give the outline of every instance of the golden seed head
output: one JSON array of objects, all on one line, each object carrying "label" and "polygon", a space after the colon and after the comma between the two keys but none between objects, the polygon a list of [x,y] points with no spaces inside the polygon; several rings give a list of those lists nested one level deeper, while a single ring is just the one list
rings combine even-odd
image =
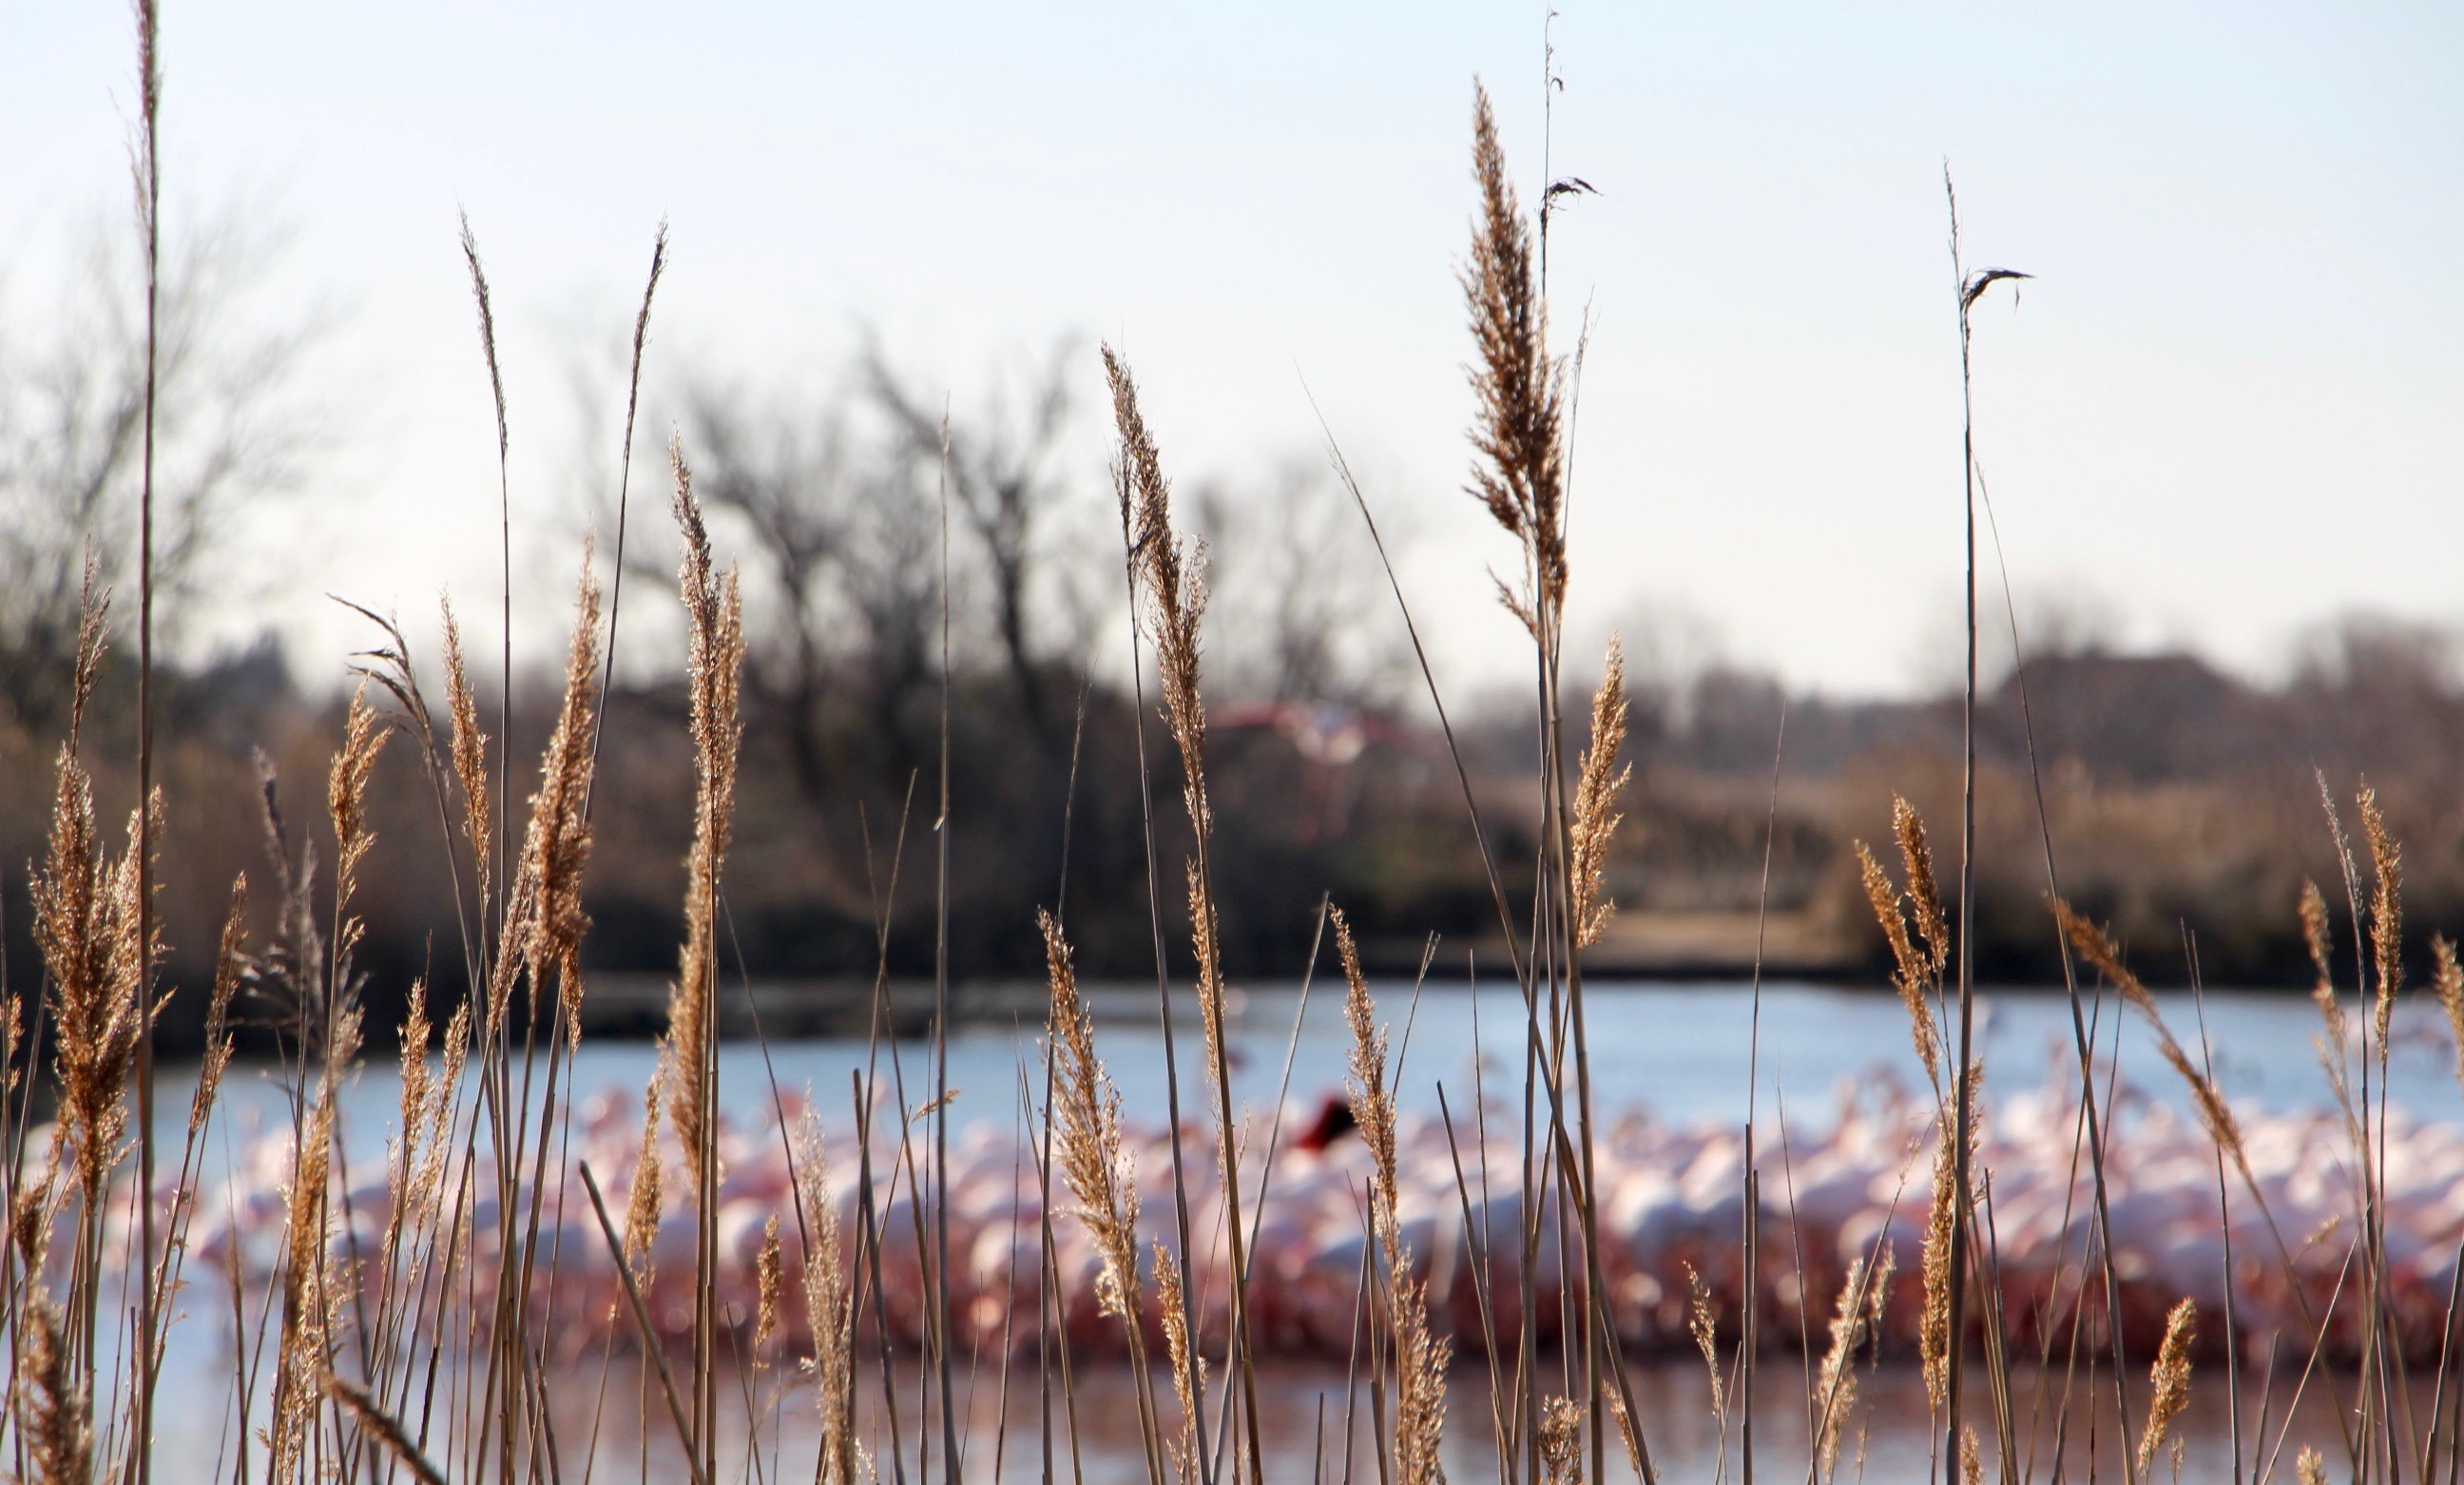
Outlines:
[{"label": "golden seed head", "polygon": [[1556,612],[1564,598],[1568,568],[1563,524],[1565,367],[1548,350],[1546,306],[1540,293],[1530,228],[1519,210],[1485,88],[1475,88],[1473,171],[1481,199],[1468,263],[1461,276],[1476,351],[1470,378],[1477,403],[1471,439],[1477,456],[1469,487],[1500,525],[1523,543],[1528,581],[1526,595],[1503,590],[1508,606],[1539,640],[1544,637],[1543,615]]},{"label": "golden seed head", "polygon": [[2188,1399],[2191,1369],[2189,1348],[2195,1337],[2196,1305],[2191,1299],[2183,1298],[2168,1314],[2165,1335],[2150,1371],[2151,1394],[2145,1424],[2136,1452],[2139,1474],[2145,1475]]},{"label": "golden seed head", "polygon": [[1617,801],[1631,779],[1631,765],[1619,770],[1617,761],[1625,742],[1628,710],[1624,693],[1622,646],[1612,637],[1601,682],[1593,698],[1590,739],[1581,757],[1570,823],[1572,905],[1570,916],[1578,950],[1597,943],[1616,907],[1602,890],[1610,847],[1622,816],[1616,811]]}]

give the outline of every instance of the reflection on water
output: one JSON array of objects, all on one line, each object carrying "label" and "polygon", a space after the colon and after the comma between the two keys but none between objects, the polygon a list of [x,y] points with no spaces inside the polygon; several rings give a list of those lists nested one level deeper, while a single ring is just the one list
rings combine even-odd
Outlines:
[{"label": "reflection on water", "polygon": [[[1089,1485],[1133,1485],[1148,1478],[1132,1373],[1116,1363],[1075,1368],[1067,1397],[1031,1363],[1016,1367],[962,1365],[955,1377],[963,1476],[987,1483],[1083,1479]],[[585,1358],[553,1378],[548,1394],[563,1479],[682,1479],[688,1472],[653,1369],[626,1353]],[[1376,1481],[1368,1388],[1336,1364],[1275,1363],[1258,1374],[1265,1479],[1271,1481]],[[2013,1434],[2023,1479],[2123,1478],[2123,1438],[2113,1426],[2110,1373],[2090,1374],[2082,1363],[2066,1415],[2054,1405],[2064,1379],[2021,1372]],[[800,1479],[813,1470],[820,1445],[811,1383],[788,1365],[730,1372],[722,1388],[720,1479],[745,1478],[747,1437],[758,1437],[759,1479]],[[1732,1405],[1725,1438],[1712,1417],[1702,1365],[1666,1362],[1632,1368],[1632,1392],[1659,1476],[1673,1485],[1737,1477],[1743,1419]],[[1856,1422],[1842,1445],[1838,1480],[1922,1481],[1940,1441],[1928,1420],[1922,1377],[1914,1366],[1883,1365],[1861,1378]],[[230,1477],[234,1435],[228,1392],[229,1358],[189,1355],[186,1385],[167,1386],[155,1475],[175,1485]],[[2353,1379],[2286,1374],[2243,1381],[2242,1456],[2280,1452],[2272,1477],[2288,1478],[2302,1445],[2340,1458],[2330,1384],[2349,1394]],[[1755,1466],[1768,1479],[1804,1478],[1812,1389],[1802,1358],[1776,1354],[1762,1359],[1756,1383]],[[1485,1367],[1464,1363],[1452,1375],[1443,1461],[1458,1482],[1500,1477],[1490,1380]],[[2180,1425],[2184,1485],[2223,1485],[2233,1479],[2233,1421],[2220,1363],[2200,1369]],[[938,1395],[909,1356],[891,1360],[900,1461],[910,1480],[944,1478]],[[861,1427],[883,1480],[894,1478],[880,1359],[865,1357],[858,1396]],[[455,1451],[468,1441],[431,1438],[430,1454],[451,1479],[480,1477]],[[1990,1479],[1998,1455],[1990,1412],[1978,1418]],[[1635,1479],[1612,1429],[1610,1482]],[[1544,1358],[1550,1392],[1567,1385],[1556,1358]],[[2134,1416],[2146,1401],[2143,1375],[2130,1387]],[[1170,1379],[1158,1371],[1154,1385],[1169,1408]],[[1987,1393],[1980,1375],[1969,1391],[1981,1411]],[[2418,1406],[2428,1407],[2427,1382],[2416,1385]]]}]

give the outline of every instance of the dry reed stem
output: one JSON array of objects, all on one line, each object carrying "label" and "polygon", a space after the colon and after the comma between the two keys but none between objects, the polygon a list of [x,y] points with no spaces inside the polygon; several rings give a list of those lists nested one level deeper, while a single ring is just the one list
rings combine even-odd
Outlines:
[{"label": "dry reed stem", "polygon": [[1611,842],[1623,816],[1615,812],[1617,802],[1630,780],[1633,768],[1616,766],[1626,738],[1628,709],[1623,688],[1623,658],[1620,641],[1611,638],[1603,677],[1593,698],[1589,741],[1580,760],[1570,827],[1573,895],[1570,918],[1578,950],[1597,943],[1617,907],[1602,889]]},{"label": "dry reed stem", "polygon": [[1430,1485],[1443,1479],[1440,1457],[1445,1413],[1445,1375],[1452,1355],[1449,1341],[1430,1334],[1426,1282],[1417,1276],[1413,1253],[1404,1238],[1398,1208],[1398,1159],[1395,1097],[1387,1081],[1387,1032],[1375,1023],[1375,1003],[1368,991],[1348,920],[1340,908],[1328,910],[1347,985],[1346,1018],[1353,1038],[1350,1057],[1350,1104],[1357,1130],[1371,1155],[1375,1174],[1371,1196],[1371,1220],[1385,1266],[1397,1385],[1394,1477],[1403,1485]]},{"label": "dry reed stem", "polygon": [[688,857],[687,935],[670,1002],[670,1027],[665,1046],[666,1109],[679,1138],[695,1188],[696,1208],[716,1173],[706,1168],[715,1136],[709,1063],[715,1033],[716,972],[715,912],[720,874],[731,834],[740,734],[740,682],[744,653],[739,585],[733,570],[720,577],[715,570],[709,538],[679,440],[671,442],[671,460],[676,481],[672,510],[684,540],[679,583],[689,623],[688,679],[697,782],[693,839]]},{"label": "dry reed stem", "polygon": [[2195,1336],[2196,1305],[2190,1298],[2183,1298],[2168,1313],[2166,1331],[2150,1373],[2151,1393],[2145,1424],[2138,1445],[2136,1458],[2139,1473],[2145,1477],[2188,1399],[2191,1371],[2189,1349]]},{"label": "dry reed stem", "polygon": [[1562,604],[1568,573],[1564,530],[1563,366],[1547,349],[1547,312],[1536,280],[1531,235],[1510,181],[1486,90],[1475,85],[1473,168],[1481,198],[1468,264],[1461,276],[1478,357],[1469,376],[1477,403],[1471,438],[1478,456],[1469,486],[1499,524],[1524,544],[1527,589],[1501,593],[1536,640],[1545,642],[1548,618]]}]

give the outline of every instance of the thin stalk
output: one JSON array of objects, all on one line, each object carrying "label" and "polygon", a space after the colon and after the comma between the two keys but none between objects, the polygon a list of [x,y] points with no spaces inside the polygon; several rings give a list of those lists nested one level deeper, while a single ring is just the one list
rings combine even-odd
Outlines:
[{"label": "thin stalk", "polygon": [[[1155,952],[1156,990],[1163,1056],[1177,1237],[1181,1254],[1195,1252],[1186,1186],[1177,1063],[1160,883],[1159,853],[1154,815],[1151,765],[1147,747],[1143,641],[1137,618],[1139,591],[1138,552],[1132,525],[1131,474],[1126,451],[1115,477],[1122,528],[1129,621],[1130,654],[1134,705],[1132,719],[1137,763],[1139,803],[1151,936]],[[1197,1334],[1193,1285],[1183,1285],[1184,1323],[1193,1337]],[[1204,1436],[1204,1392],[1191,1385],[1197,1433]],[[1212,1485],[1211,1465],[1202,1453],[1199,1460],[1202,1485]]]},{"label": "thin stalk", "polygon": [[[657,231],[646,285],[634,324],[623,439],[620,449],[619,490],[616,516],[616,529],[601,694],[603,698],[612,695],[627,530],[630,455],[634,441],[639,388],[652,301],[664,268],[669,226],[663,218]],[[593,729],[591,751],[591,774],[594,789],[606,713],[604,702]],[[591,799],[586,795],[583,807],[584,821],[590,817]]]},{"label": "thin stalk", "polygon": [[[1975,801],[1977,666],[1976,495],[1969,312],[1977,297],[1997,280],[2026,277],[2009,270],[1988,269],[1970,277],[1961,259],[1956,192],[1946,167],[1945,180],[1950,221],[1950,246],[1958,318],[1963,419],[1965,675],[1962,702],[1962,823],[1957,975],[1958,1034],[1953,1094],[1953,1195],[1950,1229],[1944,1479],[1961,1479],[1964,1344],[1969,1238],[1971,1102],[1974,1005],[1974,901],[1977,882]],[[2125,1485],[2130,1485],[2129,1464],[2125,1462]]]},{"label": "thin stalk", "polygon": [[1755,1139],[1761,996],[1771,866],[1775,848],[1777,800],[1784,754],[1787,713],[1783,702],[1777,726],[1766,827],[1766,845],[1758,893],[1755,949],[1750,990],[1751,1002],[1749,1054],[1749,1094],[1743,1150],[1745,1279],[1740,1342],[1741,1476],[1744,1485],[1752,1485],[1754,1474],[1754,1375],[1758,1348],[1759,1258],[1759,1194]]},{"label": "thin stalk", "polygon": [[947,1478],[955,1485],[961,1480],[961,1461],[957,1443],[949,1339],[949,1293],[950,1252],[948,1175],[948,1023],[950,1011],[949,941],[949,883],[951,823],[950,722],[950,626],[948,461],[951,453],[947,413],[941,427],[939,505],[940,612],[939,809],[935,824],[936,851],[935,1071],[935,1236],[937,1252],[938,1298],[934,1311],[938,1331],[939,1384]]},{"label": "thin stalk", "polygon": [[140,509],[140,639],[137,850],[137,940],[140,956],[138,997],[141,1020],[136,1057],[140,1177],[140,1230],[137,1369],[132,1408],[132,1476],[138,1485],[150,1485],[153,1438],[153,1407],[160,1369],[154,1337],[158,1298],[153,1269],[156,1235],[152,1195],[156,1164],[153,1089],[154,1004],[151,989],[153,963],[153,683],[154,515],[159,352],[159,110],[161,84],[157,0],[138,0],[140,110],[137,183],[144,261],[144,355]]}]

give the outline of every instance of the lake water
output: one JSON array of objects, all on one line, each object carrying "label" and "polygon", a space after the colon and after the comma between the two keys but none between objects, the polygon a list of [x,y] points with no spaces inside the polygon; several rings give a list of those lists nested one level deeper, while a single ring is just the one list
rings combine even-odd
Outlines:
[{"label": "lake water", "polygon": [[[1921,1080],[1902,1005],[1888,992],[1782,983],[1763,987],[1755,1049],[1756,1000],[1738,984],[1594,984],[1587,1009],[1596,1102],[1604,1115],[1642,1109],[1668,1119],[1742,1119],[1751,1077],[1761,1117],[1824,1126],[1842,1089]],[[1415,1002],[1408,983],[1374,986],[1404,1061],[1397,1085],[1405,1105],[1435,1111],[1440,1085],[1457,1109],[1519,1091],[1523,1035],[1521,1002],[1511,986],[1428,986]],[[2227,1094],[2273,1110],[2319,1106],[2329,1097],[2317,1061],[2318,1009],[2301,994],[2213,992],[2158,997],[2174,1031],[2195,1048],[2202,1019]],[[1270,1107],[1291,1060],[1290,1097],[1307,1103],[1340,1088],[1349,1046],[1338,982],[1318,981],[1304,1005],[1298,985],[1250,989],[1240,998],[1228,1043],[1241,1101]],[[850,1075],[874,1060],[883,1077],[903,1076],[910,1104],[931,1097],[932,1045],[840,1039],[725,1047],[721,1073],[724,1102],[741,1118],[765,1118],[772,1087],[811,1093],[835,1123],[848,1107]],[[165,1479],[209,1478],[209,1461],[230,1449],[228,1321],[210,1318],[223,1286],[207,1276],[190,1292],[200,1310],[176,1333],[163,1436],[177,1452],[160,1470]],[[2075,1074],[2069,1004],[2059,992],[2004,989],[1981,995],[1978,1044],[1992,1087],[2007,1092]],[[1276,1363],[1263,1388],[1274,1478],[1310,1478],[1321,1457],[1341,1479],[1344,1375],[1319,1363]],[[1030,1480],[1042,1477],[1037,1375],[990,1367],[975,1375],[965,1434],[974,1477]],[[1667,1480],[1710,1480],[1723,1458],[1700,1365],[1660,1361],[1638,1369],[1637,1389]],[[1133,1121],[1158,1122],[1167,1104],[1164,1046],[1151,985],[1093,990],[1099,1044]],[[1037,1028],[976,1023],[953,1032],[947,1052],[958,1119],[1019,1120],[1022,1071],[1038,1065]],[[2452,1043],[2432,1005],[2401,1007],[2387,1087],[2395,1103],[2427,1119],[2464,1119]],[[600,1389],[597,1364],[555,1386],[563,1437],[585,1437],[595,1411],[603,1421],[601,1468],[633,1478],[642,1438],[638,1363],[618,1358],[615,1385]],[[1865,1478],[1922,1478],[1931,1440],[1915,1374],[1894,1365],[1870,1380]],[[1095,1482],[1143,1477],[1120,1368],[1097,1365],[1079,1378],[1084,1477]],[[1783,1351],[1763,1363],[1763,1466],[1803,1474],[1804,1361]],[[1495,1474],[1485,1374],[1470,1363],[1457,1369],[1447,1459],[1458,1479]],[[2106,999],[2098,1026],[2100,1055],[2117,1053],[2124,1082],[2169,1102],[2179,1092],[2145,1027]],[[239,1067],[226,1082],[223,1147],[286,1122],[284,1095],[267,1069]],[[581,1051],[574,1087],[637,1098],[655,1066],[649,1044],[595,1042]],[[2230,1428],[2217,1377],[2207,1375],[2182,1426],[2192,1446],[2184,1480],[2231,1479],[2219,1458]],[[374,1058],[347,1093],[346,1119],[358,1150],[372,1151],[394,1122],[399,1096],[388,1061]],[[787,1374],[759,1379],[781,1401],[775,1422],[788,1473],[811,1462],[810,1391]],[[1188,1018],[1174,1027],[1185,1114],[1202,1116],[1199,1027]],[[2334,1426],[2315,1394],[2301,1401],[2297,1437],[2325,1438]],[[166,1073],[165,1119],[185,1117],[181,1075]],[[667,1431],[653,1403],[649,1464],[657,1476]],[[1374,1478],[1363,1438],[1354,1478]],[[2036,1441],[2041,1474],[2052,1435]]]},{"label": "lake water", "polygon": [[[1754,1049],[1755,998],[1738,984],[1592,984],[1586,1007],[1596,1107],[1605,1115],[1643,1109],[1666,1119],[1741,1121],[1747,1113],[1749,1055],[1762,1117],[1823,1123],[1842,1085],[1922,1081],[1902,1004],[1888,991],[1783,983],[1762,987],[1758,1052]],[[1408,982],[1372,986],[1403,1060],[1395,1085],[1405,1107],[1436,1110],[1440,1085],[1454,1107],[1468,1109],[1476,1087],[1493,1099],[1519,1090],[1526,1020],[1511,985],[1424,986],[1416,1004]],[[2209,991],[2202,1006],[2186,993],[2156,996],[2167,1023],[2195,1050],[2202,1013],[2219,1081],[2230,1097],[2281,1110],[2325,1105],[2330,1097],[2316,1056],[2321,1015],[2301,993]],[[1238,1098],[1251,1107],[1271,1107],[1290,1053],[1289,1097],[1306,1102],[1340,1090],[1350,1048],[1339,982],[1321,980],[1304,996],[1296,984],[1244,991],[1238,999],[1227,1043]],[[929,1041],[881,1044],[853,1039],[729,1043],[721,1050],[721,1098],[738,1116],[761,1117],[772,1088],[810,1094],[832,1119],[849,1109],[850,1075],[875,1061],[884,1079],[903,1076],[910,1105],[929,1099],[935,1074]],[[2055,1069],[2076,1078],[2070,1005],[2059,990],[2004,989],[1980,993],[1977,1042],[1991,1090],[2035,1087]],[[1164,1042],[1153,986],[1090,988],[1098,1045],[1133,1120],[1159,1123],[1168,1101]],[[1023,1068],[1040,1067],[1039,1025],[1004,1026],[976,1021],[953,1032],[947,1053],[957,1118],[1016,1121]],[[2398,1007],[2387,1089],[2395,1103],[2424,1119],[2464,1119],[2452,1042],[2435,1006],[2419,998]],[[2100,1058],[2116,1051],[2124,1083],[2167,1101],[2179,1092],[2146,1028],[2108,995],[2097,1031]],[[583,1096],[607,1089],[638,1097],[656,1062],[649,1042],[584,1041],[572,1084]],[[226,1084],[223,1103],[240,1131],[287,1119],[283,1095],[265,1070],[237,1067]],[[374,1059],[351,1091],[345,1114],[356,1135],[379,1135],[395,1120],[399,1096],[388,1060]],[[1203,1115],[1200,1039],[1188,988],[1177,986],[1175,1040],[1184,1118]],[[175,1141],[187,1103],[177,1074],[166,1073],[163,1127]]]}]

